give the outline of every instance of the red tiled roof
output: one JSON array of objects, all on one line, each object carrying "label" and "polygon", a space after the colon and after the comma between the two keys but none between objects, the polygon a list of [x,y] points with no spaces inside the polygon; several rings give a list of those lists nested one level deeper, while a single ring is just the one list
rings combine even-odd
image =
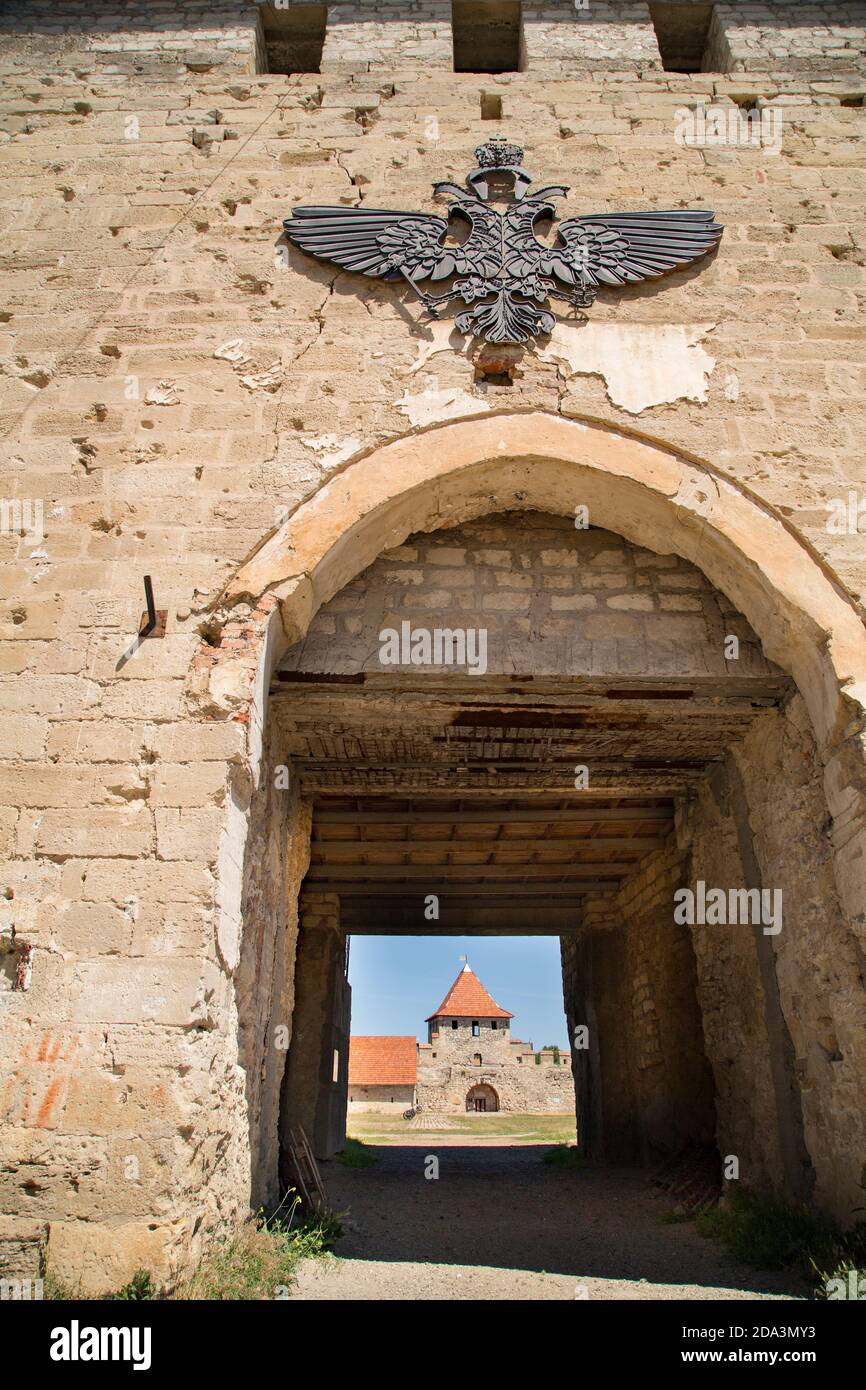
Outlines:
[{"label": "red tiled roof", "polygon": [[450,1016],[480,1018],[512,1018],[513,1014],[499,1007],[469,967],[465,965],[450,988],[438,1010],[428,1017],[427,1022],[443,1016]]},{"label": "red tiled roof", "polygon": [[349,1085],[415,1085],[417,1072],[416,1057],[416,1038],[412,1036],[353,1036],[349,1039]]}]

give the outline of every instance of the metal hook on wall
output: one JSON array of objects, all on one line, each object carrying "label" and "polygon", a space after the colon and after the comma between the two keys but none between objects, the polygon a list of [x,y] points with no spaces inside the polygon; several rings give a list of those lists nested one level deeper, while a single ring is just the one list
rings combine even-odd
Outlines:
[{"label": "metal hook on wall", "polygon": [[149,637],[160,638],[165,637],[167,614],[167,610],[156,610],[155,605],[151,576],[144,575],[144,584],[147,607],[146,612],[142,613],[138,635],[139,641]]}]

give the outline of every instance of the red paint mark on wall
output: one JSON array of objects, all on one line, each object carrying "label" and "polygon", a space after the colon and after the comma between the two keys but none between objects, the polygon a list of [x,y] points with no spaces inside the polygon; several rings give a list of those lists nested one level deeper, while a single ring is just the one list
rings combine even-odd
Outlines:
[{"label": "red paint mark on wall", "polygon": [[15,1077],[9,1077],[4,1088],[2,1107],[2,1113],[8,1115],[11,1111],[13,1098],[15,1093],[16,1081]]},{"label": "red paint mark on wall", "polygon": [[51,1112],[62,1090],[63,1080],[57,1076],[49,1085],[41,1104],[36,1119],[36,1126],[41,1127],[48,1127],[51,1117]]},{"label": "red paint mark on wall", "polygon": [[50,1029],[41,1038],[36,1055],[36,1061],[53,1063],[59,1059],[69,1060],[74,1054],[77,1049],[80,1039],[78,1035],[73,1035],[65,1045],[62,1038],[58,1040],[53,1039]]}]

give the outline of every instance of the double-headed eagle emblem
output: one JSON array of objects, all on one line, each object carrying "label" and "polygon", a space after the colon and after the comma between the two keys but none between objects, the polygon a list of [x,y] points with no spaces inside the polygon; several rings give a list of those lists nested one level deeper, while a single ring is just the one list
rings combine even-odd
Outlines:
[{"label": "double-headed eagle emblem", "polygon": [[[286,236],[306,252],[360,274],[392,281],[404,278],[434,318],[453,300],[467,307],[455,317],[459,331],[493,343],[521,343],[552,330],[556,319],[545,303],[552,295],[582,309],[594,302],[599,285],[620,286],[660,277],[705,256],[717,245],[723,231],[708,210],[682,210],[577,216],[558,223],[556,241],[549,244],[536,235],[536,224],[554,219],[554,199],[567,195],[567,187],[549,186],[529,194],[532,178],[523,167],[523,150],[499,137],[475,149],[478,167],[468,175],[465,187],[447,181],[433,184],[435,195],[452,197],[447,218],[420,212],[393,211],[363,207],[299,207],[284,223]],[[512,180],[512,200],[502,213],[491,205],[491,189]],[[420,282],[443,283],[440,295],[420,288]]]}]

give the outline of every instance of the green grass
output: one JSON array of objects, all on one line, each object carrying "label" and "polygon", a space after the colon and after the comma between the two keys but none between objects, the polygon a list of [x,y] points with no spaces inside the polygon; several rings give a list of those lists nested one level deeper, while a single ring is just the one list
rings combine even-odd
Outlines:
[{"label": "green grass", "polygon": [[339,1218],[330,1213],[318,1213],[296,1224],[292,1223],[293,1212],[285,1221],[278,1218],[264,1219],[248,1224],[235,1236],[209,1250],[192,1276],[177,1287],[171,1295],[174,1300],[262,1300],[286,1297],[297,1265],[302,1258],[324,1256],[341,1233]]},{"label": "green grass", "polygon": [[130,1281],[117,1292],[106,1297],[112,1300],[137,1301],[155,1299],[156,1291],[153,1285],[150,1273],[146,1270],[140,1269],[135,1273]]},{"label": "green grass", "polygon": [[[300,1220],[296,1219],[298,1200],[296,1195],[289,1204],[287,1216],[266,1218],[261,1211],[257,1220],[246,1223],[238,1232],[209,1246],[195,1270],[169,1293],[159,1293],[149,1272],[140,1268],[123,1288],[101,1297],[108,1300],[136,1300],[153,1299],[227,1301],[279,1299],[287,1296],[297,1266],[301,1259],[326,1255],[341,1232],[340,1219],[328,1211]],[[55,1300],[79,1299],[88,1295],[54,1279],[48,1270],[45,1279],[45,1297]]]},{"label": "green grass", "polygon": [[695,1226],[702,1235],[719,1239],[732,1254],[753,1267],[770,1270],[792,1268],[820,1288],[843,1267],[866,1268],[866,1225],[860,1223],[843,1233],[826,1213],[788,1204],[775,1196],[733,1188],[721,1204],[697,1215]]},{"label": "green grass", "polygon": [[380,1155],[375,1153],[367,1146],[358,1139],[353,1137],[347,1137],[343,1150],[336,1155],[336,1160],[345,1166],[353,1168],[366,1168],[374,1166],[380,1162]]},{"label": "green grass", "polygon": [[352,1137],[374,1144],[378,1142],[395,1142],[404,1137],[411,1140],[445,1138],[455,1142],[470,1142],[475,1138],[495,1139],[516,1137],[520,1143],[574,1143],[575,1121],[573,1114],[533,1114],[506,1112],[479,1114],[462,1112],[448,1116],[448,1127],[434,1130],[414,1130],[399,1116],[369,1112],[349,1113],[348,1130]]},{"label": "green grass", "polygon": [[661,1224],[668,1225],[673,1225],[688,1224],[696,1220],[698,1214],[696,1210],[680,1209],[671,1209],[662,1213],[660,1218]]},{"label": "green grass", "polygon": [[563,1143],[547,1151],[543,1156],[542,1160],[546,1165],[564,1168],[579,1169],[586,1166],[586,1158],[579,1153],[575,1145]]}]

